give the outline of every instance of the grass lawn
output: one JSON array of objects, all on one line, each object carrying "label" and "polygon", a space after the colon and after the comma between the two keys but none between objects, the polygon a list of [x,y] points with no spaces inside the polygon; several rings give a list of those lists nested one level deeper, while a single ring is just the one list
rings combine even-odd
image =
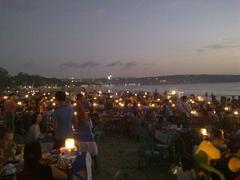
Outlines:
[{"label": "grass lawn", "polygon": [[169,163],[154,164],[149,170],[145,169],[138,169],[138,149],[139,143],[135,141],[128,137],[120,137],[116,135],[105,135],[104,139],[98,143],[99,154],[100,164],[100,173],[93,172],[93,180],[113,180],[115,175],[119,177],[115,180],[167,180],[176,179],[170,173],[169,168],[171,164]]}]

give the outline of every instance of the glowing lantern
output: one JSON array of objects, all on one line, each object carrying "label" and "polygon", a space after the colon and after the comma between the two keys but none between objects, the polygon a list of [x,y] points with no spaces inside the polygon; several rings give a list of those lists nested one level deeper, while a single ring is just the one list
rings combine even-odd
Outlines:
[{"label": "glowing lantern", "polygon": [[16,103],[20,106],[22,105],[22,102],[18,101],[20,102]]},{"label": "glowing lantern", "polygon": [[122,107],[124,107],[124,103],[120,103],[118,104]]},{"label": "glowing lantern", "polygon": [[70,151],[76,148],[75,146],[75,142],[73,138],[67,138],[65,141],[65,148],[69,151]]},{"label": "glowing lantern", "polygon": [[224,109],[225,111],[229,111],[229,107],[225,107]]},{"label": "glowing lantern", "polygon": [[193,115],[197,115],[197,111],[196,110],[192,110],[191,113]]},{"label": "glowing lantern", "polygon": [[234,111],[234,115],[238,116],[237,115],[239,114],[238,111]]},{"label": "glowing lantern", "polygon": [[177,94],[176,93],[176,91],[174,90],[170,93],[173,95]]},{"label": "glowing lantern", "polygon": [[200,132],[203,136],[207,136],[208,135],[207,130],[206,128],[202,128],[201,127]]},{"label": "glowing lantern", "polygon": [[198,100],[201,101],[203,101],[203,98],[200,96],[198,96]]}]

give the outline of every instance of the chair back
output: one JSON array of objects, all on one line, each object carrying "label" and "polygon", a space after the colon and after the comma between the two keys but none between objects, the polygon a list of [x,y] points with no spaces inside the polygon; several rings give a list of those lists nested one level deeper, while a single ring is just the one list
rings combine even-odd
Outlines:
[{"label": "chair back", "polygon": [[215,174],[219,177],[220,180],[225,180],[225,177],[224,176],[220,171],[208,164],[208,158],[207,154],[203,151],[199,151],[196,155],[195,153],[195,158],[197,165],[197,170],[201,169],[202,171],[203,169],[204,174],[204,176],[203,174],[204,179],[208,179],[210,180],[213,172]]},{"label": "chair back", "polygon": [[68,175],[68,176],[67,180],[91,180],[91,164],[87,164],[87,156],[90,156],[88,152],[83,152],[79,155],[78,155],[76,159],[72,165],[72,167]]}]

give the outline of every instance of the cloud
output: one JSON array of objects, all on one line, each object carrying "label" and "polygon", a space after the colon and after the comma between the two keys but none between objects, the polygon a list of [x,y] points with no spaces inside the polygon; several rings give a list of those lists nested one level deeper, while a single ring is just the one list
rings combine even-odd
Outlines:
[{"label": "cloud", "polygon": [[66,62],[59,65],[60,69],[67,69],[74,68],[72,69],[87,68],[93,68],[100,65],[101,64],[94,61],[88,61],[83,63],[71,62]]},{"label": "cloud", "polygon": [[100,65],[101,64],[94,61],[89,61],[87,62],[86,62],[82,64],[81,63],[81,68],[92,68]]},{"label": "cloud", "polygon": [[230,43],[239,43],[240,42],[240,38],[224,38],[223,41]]},{"label": "cloud", "polygon": [[126,63],[125,63],[122,69],[127,70],[125,69],[130,69],[139,65],[137,63],[136,61],[131,61]]},{"label": "cloud", "polygon": [[124,70],[128,69],[138,66],[138,63],[135,61],[123,62],[119,61],[115,61],[115,62],[110,63],[105,66],[110,68],[117,67],[122,67],[120,68]]},{"label": "cloud", "polygon": [[146,66],[152,66],[157,64],[153,62],[146,62],[148,63],[144,63],[141,65]]},{"label": "cloud", "polygon": [[197,51],[199,54],[213,50],[218,50],[231,49],[235,49],[240,48],[240,44],[239,43],[237,44],[233,43],[233,41],[230,41],[230,39],[227,40],[227,39],[224,40],[229,42],[227,44],[226,42],[221,44],[219,43],[220,44],[215,44],[206,46],[203,48],[197,50]]},{"label": "cloud", "polygon": [[113,62],[106,65],[106,67],[115,67],[122,66],[124,64],[122,62],[118,61],[114,62]]},{"label": "cloud", "polygon": [[240,46],[240,45],[236,44],[238,45],[228,45],[214,44],[216,45],[211,45],[206,47],[206,49],[210,49],[215,50],[221,49],[234,48],[239,48]]}]

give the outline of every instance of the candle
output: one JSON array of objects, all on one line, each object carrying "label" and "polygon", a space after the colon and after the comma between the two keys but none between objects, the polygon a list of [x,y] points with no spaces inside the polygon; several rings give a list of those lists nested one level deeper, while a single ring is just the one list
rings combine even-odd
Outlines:
[{"label": "candle", "polygon": [[234,111],[234,115],[238,115],[239,114],[238,111]]},{"label": "candle", "polygon": [[73,138],[67,138],[65,141],[65,148],[69,150],[67,151],[70,151],[74,149],[75,147],[75,142]]},{"label": "candle", "polygon": [[225,111],[229,111],[229,107],[225,107],[224,109]]},{"label": "candle", "polygon": [[207,136],[208,135],[207,130],[206,128],[202,128],[201,127],[200,132],[203,136]]},{"label": "candle", "polygon": [[170,93],[173,95],[177,94],[176,93],[176,91],[174,90]]},{"label": "candle", "polygon": [[197,111],[196,110],[192,110],[191,113],[193,115],[197,115]]}]

